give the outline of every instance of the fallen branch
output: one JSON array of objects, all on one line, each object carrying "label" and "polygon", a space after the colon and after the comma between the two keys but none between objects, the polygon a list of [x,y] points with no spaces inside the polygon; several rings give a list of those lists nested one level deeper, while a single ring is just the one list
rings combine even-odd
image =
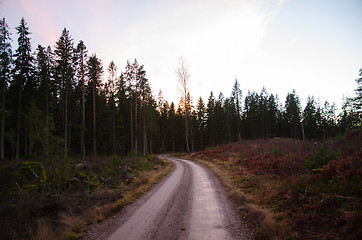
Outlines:
[{"label": "fallen branch", "polygon": [[34,175],[35,176],[39,179],[42,184],[47,187],[50,192],[53,192],[51,188],[45,183],[44,183],[42,179],[40,179],[38,175],[37,175],[35,171],[33,171],[33,170],[29,165],[28,167]]},{"label": "fallen branch", "polygon": [[342,195],[334,194],[338,197],[344,199],[353,200],[362,201],[362,199],[358,198],[349,197],[345,196],[340,196]]}]

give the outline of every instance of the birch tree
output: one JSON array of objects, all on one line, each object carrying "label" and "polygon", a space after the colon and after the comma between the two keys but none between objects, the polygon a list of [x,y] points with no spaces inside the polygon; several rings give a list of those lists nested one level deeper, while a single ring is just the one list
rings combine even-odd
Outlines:
[{"label": "birch tree", "polygon": [[190,75],[188,67],[185,62],[185,58],[181,57],[179,59],[179,64],[176,71],[177,75],[177,79],[179,84],[179,92],[181,93],[181,97],[184,99],[183,104],[183,105],[185,112],[185,136],[187,153],[190,154],[189,141],[189,136],[188,138],[189,130],[189,121],[190,101],[191,101],[190,96],[190,85]]}]

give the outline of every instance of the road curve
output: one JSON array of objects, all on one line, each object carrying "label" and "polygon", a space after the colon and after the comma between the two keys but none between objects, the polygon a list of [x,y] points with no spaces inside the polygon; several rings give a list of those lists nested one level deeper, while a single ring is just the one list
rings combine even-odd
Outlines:
[{"label": "road curve", "polygon": [[248,239],[242,226],[240,219],[234,211],[223,190],[218,182],[211,172],[204,167],[196,163],[186,160],[178,159],[166,156],[160,156],[173,162],[174,168],[170,175],[160,184],[135,203],[124,213],[120,213],[119,220],[114,222],[108,223],[108,229],[95,229],[99,232],[103,232],[103,234],[97,235],[90,235],[94,237],[87,237],[84,239],[108,239],[113,240],[144,239],[205,239],[209,240],[216,239]]}]

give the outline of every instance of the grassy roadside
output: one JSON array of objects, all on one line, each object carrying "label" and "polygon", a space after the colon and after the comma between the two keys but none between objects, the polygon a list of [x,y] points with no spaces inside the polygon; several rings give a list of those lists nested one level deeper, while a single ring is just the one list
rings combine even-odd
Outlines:
[{"label": "grassy roadside", "polygon": [[[160,160],[164,162],[164,166],[159,169],[152,169],[143,171],[141,175],[128,185],[122,183],[119,187],[119,189],[122,193],[122,197],[116,201],[100,206],[95,207],[92,209],[77,217],[69,216],[62,219],[66,227],[68,230],[66,235],[65,233],[65,238],[70,239],[76,239],[82,236],[86,232],[87,226],[93,223],[101,222],[111,217],[121,210],[122,208],[136,200],[158,183],[171,172],[172,168],[172,163],[165,160]],[[37,236],[36,240],[37,239],[50,239],[47,237],[45,238]]]},{"label": "grassy roadside", "polygon": [[191,158],[208,167],[220,180],[230,198],[237,204],[240,214],[254,239],[358,239],[362,234],[360,226],[362,218],[362,168],[361,135],[356,131],[346,136],[331,140],[318,143],[314,142],[304,142],[290,139],[268,140],[252,140],[218,147],[193,154]]},{"label": "grassy roadside", "polygon": [[[0,227],[0,238],[5,239],[79,239],[86,231],[90,224],[104,221],[112,216],[125,206],[133,202],[159,182],[172,170],[172,163],[154,156],[143,157],[139,156],[122,159],[118,157],[108,158],[100,158],[95,161],[91,159],[82,160],[71,159],[66,162],[58,162],[56,166],[52,166],[45,161],[22,161],[18,163],[4,163],[0,166],[1,188]],[[16,180],[9,178],[10,175],[16,177]],[[126,162],[128,167],[122,167]],[[127,172],[122,171],[127,168]],[[11,172],[16,170],[15,174]]]}]

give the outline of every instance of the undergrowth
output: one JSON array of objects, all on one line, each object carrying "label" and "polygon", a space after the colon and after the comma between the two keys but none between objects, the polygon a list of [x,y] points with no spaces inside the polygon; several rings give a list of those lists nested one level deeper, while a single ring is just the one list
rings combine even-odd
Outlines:
[{"label": "undergrowth", "polygon": [[125,206],[138,198],[168,173],[172,167],[170,163],[153,156],[132,156],[127,157],[111,156],[113,157],[98,158],[96,162],[92,159],[81,160],[69,158],[65,160],[53,161],[39,159],[25,162],[3,162],[0,171],[1,184],[0,189],[1,200],[0,215],[0,239],[79,239],[86,231],[89,224],[103,221],[112,216]]},{"label": "undergrowth", "polygon": [[360,225],[362,221],[362,161],[361,136],[359,131],[351,131],[344,136],[319,142],[306,142],[290,139],[266,140],[252,140],[221,146],[196,153],[193,157],[210,168],[220,179],[232,200],[238,205],[241,217],[252,233],[253,239],[360,239],[362,232]]}]

